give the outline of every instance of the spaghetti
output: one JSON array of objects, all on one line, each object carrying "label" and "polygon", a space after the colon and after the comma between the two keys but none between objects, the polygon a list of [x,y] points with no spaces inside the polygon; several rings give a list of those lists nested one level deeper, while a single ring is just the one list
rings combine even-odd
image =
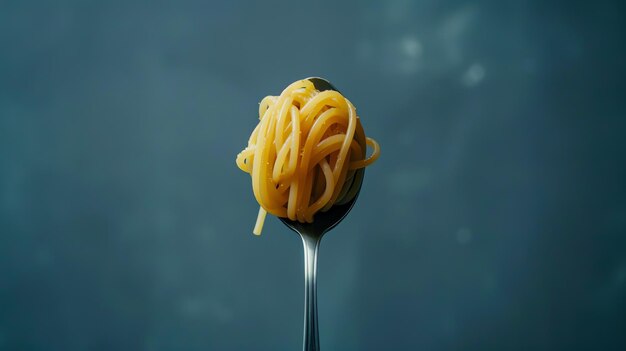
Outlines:
[{"label": "spaghetti", "polygon": [[[380,151],[378,143],[365,135],[354,106],[338,92],[332,90],[318,91],[310,80],[299,80],[290,85],[278,96],[267,96],[261,102],[259,108],[259,123],[251,134],[248,145],[237,157],[236,162],[240,169],[251,175],[253,191],[260,208],[253,234],[260,235],[267,213],[297,221],[311,223],[317,211],[326,211],[334,205],[345,204],[355,197],[359,187],[351,184],[357,170],[371,164],[378,158]],[[366,157],[366,145],[373,148],[372,156]]]}]

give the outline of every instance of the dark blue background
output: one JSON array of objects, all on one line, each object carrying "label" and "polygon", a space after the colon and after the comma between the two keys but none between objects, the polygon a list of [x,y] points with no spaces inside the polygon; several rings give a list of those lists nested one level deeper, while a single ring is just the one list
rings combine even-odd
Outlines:
[{"label": "dark blue background", "polygon": [[381,159],[368,170],[359,202],[347,220],[323,240],[319,270],[320,337],[323,350],[625,350],[626,346],[626,115],[624,90],[626,37],[624,1],[289,1],[4,1],[0,2],[0,350],[298,350],[301,346],[303,286],[301,242],[273,217],[259,239],[251,234],[257,210],[248,175],[238,170],[234,161],[257,121],[257,103],[267,94],[278,94],[289,82],[309,76],[325,76],[356,104],[367,133],[381,142]]}]

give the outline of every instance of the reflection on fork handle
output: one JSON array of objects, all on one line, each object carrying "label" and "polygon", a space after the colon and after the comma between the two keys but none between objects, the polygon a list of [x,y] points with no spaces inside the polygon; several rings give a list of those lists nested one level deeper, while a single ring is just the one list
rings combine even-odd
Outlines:
[{"label": "reflection on fork handle", "polygon": [[301,234],[304,250],[305,287],[304,323],[304,332],[303,351],[320,351],[317,314],[317,298],[316,281],[317,259],[319,247],[321,240],[321,236],[311,236]]}]

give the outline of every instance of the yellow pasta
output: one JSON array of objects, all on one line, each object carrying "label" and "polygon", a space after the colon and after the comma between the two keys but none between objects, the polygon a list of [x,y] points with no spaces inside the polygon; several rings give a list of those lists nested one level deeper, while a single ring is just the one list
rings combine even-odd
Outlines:
[{"label": "yellow pasta", "polygon": [[[251,175],[253,192],[260,207],[253,233],[259,236],[267,213],[299,222],[313,222],[316,212],[329,210],[335,204],[339,205],[352,201],[359,188],[350,185],[357,169],[368,166],[378,158],[380,149],[376,141],[365,136],[354,106],[337,91],[318,91],[310,80],[298,80],[290,85],[278,96],[267,96],[261,102],[259,108],[259,123],[252,133],[247,146],[237,157],[236,162],[240,169]],[[366,157],[366,145],[373,148],[372,156]]]}]

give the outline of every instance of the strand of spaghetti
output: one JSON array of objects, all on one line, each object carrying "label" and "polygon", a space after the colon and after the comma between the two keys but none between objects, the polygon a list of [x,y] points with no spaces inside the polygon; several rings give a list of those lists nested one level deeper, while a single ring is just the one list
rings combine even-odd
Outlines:
[{"label": "strand of spaghetti", "polygon": [[290,137],[291,139],[291,145],[289,163],[288,167],[288,171],[284,173],[284,177],[291,177],[295,172],[298,166],[298,157],[300,153],[300,142],[301,138],[300,121],[300,113],[298,109],[293,105],[291,116],[292,114],[291,133]]},{"label": "strand of spaghetti", "polygon": [[380,147],[379,145],[374,139],[370,138],[366,138],[366,141],[367,145],[371,146],[373,149],[372,155],[368,158],[364,159],[365,160],[354,161],[350,163],[350,169],[354,169],[363,168],[368,166],[377,160],[380,155]]},{"label": "strand of spaghetti", "polygon": [[[337,134],[329,137],[319,142],[313,151],[314,158],[312,158],[309,166],[310,168],[318,163],[321,159],[326,157],[330,154],[339,150],[346,136]],[[350,144],[350,149],[351,147],[353,153],[357,154],[361,154],[361,148],[357,142],[353,140]],[[350,169],[355,169],[351,166],[355,162],[363,162],[361,161],[355,161],[350,164]],[[363,168],[361,167],[355,167],[358,168]]]},{"label": "strand of spaghetti", "polygon": [[312,215],[324,206],[330,198],[334,189],[334,185],[332,181],[332,171],[327,161],[323,159],[320,164],[322,168],[326,183],[326,187],[324,192],[322,196],[311,206],[310,211],[311,212],[310,217],[310,222],[312,222]]},{"label": "strand of spaghetti", "polygon": [[253,230],[253,234],[258,235],[260,235],[264,224],[267,213],[267,211],[261,206],[260,205],[255,226]]}]

